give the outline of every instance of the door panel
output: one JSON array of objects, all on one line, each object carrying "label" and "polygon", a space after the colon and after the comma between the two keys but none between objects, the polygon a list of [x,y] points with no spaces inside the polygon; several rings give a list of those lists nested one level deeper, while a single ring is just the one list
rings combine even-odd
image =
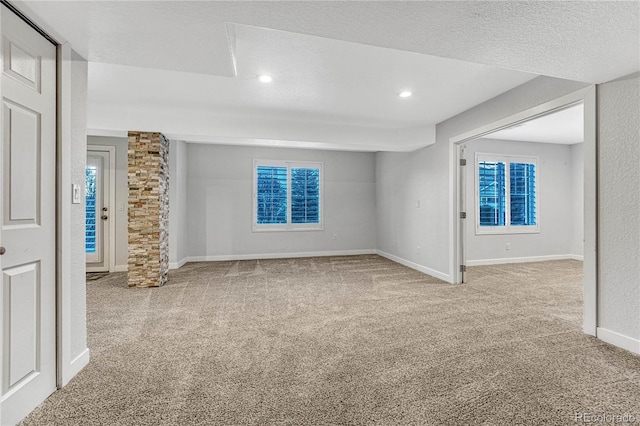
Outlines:
[{"label": "door panel", "polygon": [[[33,374],[37,374],[40,343],[38,337],[40,333],[40,314],[38,308],[40,301],[40,287],[39,266],[38,262],[4,270],[3,275],[4,310],[8,315],[5,326],[5,337],[4,358],[4,371],[8,372],[8,376],[3,379],[3,393],[13,389],[16,384],[23,380],[29,379]],[[13,306],[21,306],[20,310],[10,308]]]},{"label": "door panel", "polygon": [[3,141],[3,156],[5,163],[3,169],[5,187],[3,192],[5,209],[4,222],[5,226],[32,224],[37,224],[39,215],[39,192],[40,148],[40,118],[39,114],[24,107],[12,103],[5,100],[3,104],[3,119],[5,124]]},{"label": "door panel", "polygon": [[17,423],[56,389],[55,230],[55,208],[56,62],[56,48],[3,5],[1,9],[2,49],[2,73],[0,88],[2,107],[0,136],[2,145],[0,213],[0,245],[6,248],[6,253],[0,257],[0,268],[2,272],[2,292],[0,341],[2,345],[2,374],[0,424],[9,425]]},{"label": "door panel", "polygon": [[8,38],[3,38],[4,47],[3,54],[5,74],[13,77],[40,93],[40,78],[41,66],[40,57],[36,54],[32,54],[26,51],[30,49],[24,49],[19,46],[17,41],[13,41]]}]

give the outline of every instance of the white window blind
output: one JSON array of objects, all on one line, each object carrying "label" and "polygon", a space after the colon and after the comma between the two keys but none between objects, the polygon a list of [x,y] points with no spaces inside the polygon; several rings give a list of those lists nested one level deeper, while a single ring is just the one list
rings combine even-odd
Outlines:
[{"label": "white window blind", "polygon": [[476,234],[507,233],[523,233],[538,232],[537,157],[519,157],[494,154],[484,154],[476,153]]},{"label": "white window blind", "polygon": [[322,163],[263,160],[254,160],[254,201],[253,206],[254,212],[253,227],[254,231],[318,230],[322,230]]}]

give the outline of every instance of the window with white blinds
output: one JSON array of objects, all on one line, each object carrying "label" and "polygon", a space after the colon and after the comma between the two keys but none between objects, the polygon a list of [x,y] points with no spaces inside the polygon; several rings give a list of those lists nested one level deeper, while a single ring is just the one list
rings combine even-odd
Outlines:
[{"label": "window with white blinds", "polygon": [[288,169],[285,167],[263,166],[257,166],[257,186],[256,190],[257,198],[257,224],[287,224],[287,205],[288,183]]},{"label": "window with white blinds", "polygon": [[477,153],[476,158],[476,234],[523,233],[538,232],[537,158],[533,157],[520,157],[491,154],[483,154]]},{"label": "window with white blinds", "polygon": [[254,231],[318,230],[322,230],[322,163],[263,160],[254,160],[254,180],[253,227]]}]

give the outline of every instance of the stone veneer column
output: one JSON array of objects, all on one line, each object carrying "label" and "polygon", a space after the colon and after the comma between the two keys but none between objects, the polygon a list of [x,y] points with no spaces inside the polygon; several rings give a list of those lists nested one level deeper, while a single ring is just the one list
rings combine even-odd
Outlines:
[{"label": "stone veneer column", "polygon": [[128,287],[156,287],[164,285],[167,281],[168,275],[169,254],[168,243],[169,193],[169,142],[162,133],[130,131],[128,135],[128,185],[129,189],[128,206]]}]

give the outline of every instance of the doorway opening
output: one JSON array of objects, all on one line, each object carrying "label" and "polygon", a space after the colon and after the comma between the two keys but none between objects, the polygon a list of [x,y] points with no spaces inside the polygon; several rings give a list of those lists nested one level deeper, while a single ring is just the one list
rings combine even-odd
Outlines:
[{"label": "doorway opening", "polygon": [[461,236],[466,267],[473,266],[569,259],[583,260],[583,180],[584,172],[583,149],[583,103],[569,107],[465,143],[461,147],[461,156],[467,163],[461,185],[464,195],[460,201],[467,218],[461,221]]},{"label": "doorway opening", "polygon": [[[595,335],[596,324],[596,169],[595,88],[591,86],[558,99],[487,125],[450,139],[451,157],[454,162],[451,169],[453,218],[451,223],[453,274],[455,283],[464,283],[466,268],[470,260],[475,264],[499,263],[500,257],[495,258],[467,259],[473,244],[484,240],[479,236],[489,235],[503,253],[501,257],[514,259],[513,251],[508,257],[504,252],[514,249],[508,238],[537,233],[545,225],[536,214],[524,213],[527,206],[535,209],[539,200],[536,185],[529,186],[531,197],[520,197],[517,204],[509,205],[509,190],[519,190],[509,184],[509,172],[519,172],[510,164],[521,165],[522,176],[514,176],[513,181],[525,181],[519,178],[526,175],[534,178],[539,159],[534,155],[528,156],[517,153],[492,159],[485,155],[493,152],[480,152],[480,156],[475,148],[469,151],[480,138],[488,138],[506,129],[512,130],[527,122],[582,106],[584,144],[581,159],[583,166],[582,185],[584,189],[582,217],[583,221],[583,299],[584,303],[583,328],[585,333]],[[482,177],[476,175],[480,167],[486,171],[488,176],[482,183],[488,184],[484,200],[479,199],[478,184]],[[479,218],[481,203],[487,220],[482,224]],[[514,223],[508,223],[512,218],[511,212],[521,213]],[[503,232],[511,224],[513,233]],[[553,206],[541,204],[540,208],[551,208]],[[468,238],[473,233],[474,242]],[[492,191],[495,197],[488,197]],[[506,263],[512,260],[502,260]]]}]

